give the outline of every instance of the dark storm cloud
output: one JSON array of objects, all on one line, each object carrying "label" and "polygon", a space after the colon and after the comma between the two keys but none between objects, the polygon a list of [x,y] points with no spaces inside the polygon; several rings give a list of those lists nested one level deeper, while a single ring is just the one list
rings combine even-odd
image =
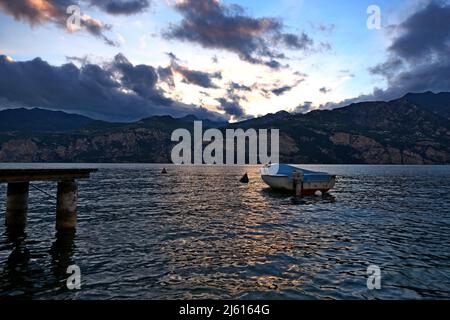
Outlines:
[{"label": "dark storm cloud", "polygon": [[399,98],[410,92],[420,92],[431,91],[435,92],[450,91],[450,3],[441,1],[430,1],[418,9],[398,25],[390,29],[395,30],[391,44],[388,49],[389,57],[386,61],[369,69],[372,74],[384,78],[388,84],[386,89],[375,88],[371,94],[363,95],[337,103],[329,103],[320,107],[326,109],[344,106],[355,102],[381,100],[387,101]]},{"label": "dark storm cloud", "polygon": [[110,70],[117,72],[121,76],[120,80],[123,87],[127,88],[133,91],[141,97],[151,100],[155,100],[165,105],[170,104],[170,100],[162,97],[161,93],[157,90],[154,89],[158,81],[158,75],[156,71],[152,66],[144,65],[138,65],[134,66],[128,61],[124,55],[118,53],[110,65]]},{"label": "dark storm cloud", "polygon": [[196,85],[205,88],[210,89],[214,89],[218,88],[216,84],[214,84],[214,79],[222,79],[222,75],[221,72],[217,72],[211,73],[196,70],[192,70],[187,67],[180,65],[180,59],[173,53],[169,52],[167,54],[170,59],[170,66],[165,68],[159,68],[158,73],[162,81],[167,83],[171,87],[175,87],[174,78],[174,74],[179,74],[183,78],[183,82],[190,84]]},{"label": "dark storm cloud", "polygon": [[390,77],[394,76],[397,71],[401,67],[403,66],[403,62],[400,58],[392,57],[390,59],[385,62],[375,66],[371,68],[369,68],[370,73],[374,75],[380,75],[384,77]]},{"label": "dark storm cloud", "polygon": [[170,66],[168,67],[158,67],[157,71],[159,76],[160,81],[165,82],[170,88],[174,88],[175,86],[174,78],[173,77],[173,73],[171,68]]},{"label": "dark storm cloud", "polygon": [[247,86],[243,85],[233,82],[231,82],[228,87],[226,91],[225,100],[232,101],[233,101],[234,104],[239,105],[240,105],[240,101],[248,101],[246,95],[246,93],[252,91],[252,88],[251,88]]},{"label": "dark storm cloud", "polygon": [[147,65],[132,65],[123,55],[119,54],[111,61],[102,65],[85,62],[80,68],[71,62],[60,66],[53,66],[39,58],[30,61],[18,62],[12,62],[4,56],[0,56],[0,97],[12,102],[31,107],[39,107],[79,113],[99,119],[117,121],[130,121],[153,115],[163,115],[182,116],[193,114],[203,118],[218,119],[218,115],[203,109],[178,103],[164,96],[163,92],[156,86],[158,78],[155,68]]},{"label": "dark storm cloud", "polygon": [[385,62],[369,70],[373,73],[385,77],[388,83],[388,90],[374,92],[375,98],[393,99],[401,96],[409,92],[434,91],[450,91],[450,4],[442,2],[431,1],[424,7],[415,12],[396,28],[398,31],[389,48],[390,58]]},{"label": "dark storm cloud", "polygon": [[106,12],[113,15],[130,15],[139,13],[144,11],[150,7],[150,1],[146,0],[91,0],[89,1],[83,1],[85,2],[89,2],[94,5]]},{"label": "dark storm cloud", "polygon": [[251,87],[241,84],[233,82],[230,82],[226,92],[225,96],[216,100],[221,104],[217,109],[224,111],[227,116],[233,118],[233,120],[244,120],[249,118],[241,104],[242,101],[247,101],[245,93],[249,92],[253,90]]},{"label": "dark storm cloud", "polygon": [[280,44],[292,49],[305,50],[312,46],[312,40],[304,33],[299,36],[282,32],[285,28],[280,20],[272,18],[253,18],[247,15],[242,7],[235,5],[225,5],[216,0],[185,0],[176,3],[175,8],[184,16],[179,25],[174,25],[163,35],[167,38],[175,39],[197,43],[206,48],[227,50],[236,53],[243,60],[255,64],[262,64],[276,70],[282,66],[278,60],[286,57],[273,48]]},{"label": "dark storm cloud", "polygon": [[239,103],[238,101],[232,100],[228,100],[224,98],[220,98],[216,100],[220,103],[219,110],[225,111],[224,112],[229,116],[233,116],[237,121],[245,116],[245,112],[243,108]]},{"label": "dark storm cloud", "polygon": [[[74,5],[78,5],[82,11],[86,6],[94,6],[110,14],[118,15],[123,14],[127,15],[138,13],[146,9],[151,4],[146,0],[36,0],[32,1],[26,0],[0,0],[0,10],[12,16],[17,20],[25,21],[34,26],[48,23],[52,23],[67,30],[66,23],[70,15],[66,12],[68,7]],[[104,34],[111,29],[111,26],[88,16],[82,14],[80,21],[81,28],[93,35],[103,40],[109,45],[118,45]]]},{"label": "dark storm cloud", "polygon": [[181,75],[185,83],[192,84],[205,88],[214,89],[218,88],[213,81],[215,79],[222,79],[222,75],[221,72],[208,73],[203,71],[191,70],[186,67],[176,64],[172,64],[172,70]]},{"label": "dark storm cloud", "polygon": [[448,56],[450,43],[449,44],[450,34],[450,5],[442,3],[436,1],[432,1],[423,9],[413,14],[399,26],[401,33],[394,41],[390,47],[389,50],[408,61],[412,62],[417,61],[422,62],[424,57],[430,57],[436,54],[440,55],[445,54]]}]

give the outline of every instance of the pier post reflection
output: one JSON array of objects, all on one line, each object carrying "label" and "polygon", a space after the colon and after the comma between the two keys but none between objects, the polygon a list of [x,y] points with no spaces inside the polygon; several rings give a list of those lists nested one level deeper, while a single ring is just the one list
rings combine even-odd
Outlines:
[{"label": "pier post reflection", "polygon": [[75,243],[76,229],[69,229],[67,230],[60,230],[56,232],[56,239],[53,243],[51,247],[50,252],[52,264],[52,268],[53,274],[56,279],[61,279],[67,277],[66,271],[68,266],[73,265],[73,256],[75,248]]},{"label": "pier post reflection", "polygon": [[6,290],[14,293],[21,294],[17,289],[24,290],[30,286],[29,279],[29,273],[30,251],[26,246],[26,237],[27,237],[24,226],[11,226],[6,228],[5,233],[6,242],[11,248],[11,252],[6,260],[3,271],[0,276],[0,286]]},{"label": "pier post reflection", "polygon": [[[33,297],[35,293],[46,288],[58,288],[61,290],[66,290],[65,282],[68,277],[67,272],[67,267],[73,264],[73,256],[75,248],[75,230],[58,231],[55,236],[55,239],[48,251],[51,264],[45,264],[45,258],[38,252],[33,252],[27,246],[27,235],[24,228],[7,227],[4,234],[5,246],[11,252],[6,260],[0,273],[0,299],[5,292],[7,296],[24,298]],[[36,257],[40,257],[39,261],[36,262]]]}]

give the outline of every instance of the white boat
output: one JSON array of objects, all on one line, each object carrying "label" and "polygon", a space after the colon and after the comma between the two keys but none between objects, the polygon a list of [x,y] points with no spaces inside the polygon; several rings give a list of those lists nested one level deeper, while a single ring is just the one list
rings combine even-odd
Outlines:
[{"label": "white boat", "polygon": [[272,188],[277,190],[292,191],[299,193],[301,189],[301,195],[314,195],[319,191],[323,194],[329,191],[335,186],[337,176],[322,172],[317,172],[306,170],[294,165],[282,164],[270,164],[265,166],[260,170],[263,181]]}]

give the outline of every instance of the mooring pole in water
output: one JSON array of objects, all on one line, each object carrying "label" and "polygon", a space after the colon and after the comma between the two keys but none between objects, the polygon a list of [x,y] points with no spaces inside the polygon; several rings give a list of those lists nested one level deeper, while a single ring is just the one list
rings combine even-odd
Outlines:
[{"label": "mooring pole in water", "polygon": [[29,195],[29,182],[9,182],[7,189],[7,200],[5,220],[5,225],[9,227],[24,227],[27,222],[28,201]]},{"label": "mooring pole in water", "polygon": [[302,197],[303,181],[303,173],[301,172],[294,172],[293,174],[293,178],[295,195],[299,197]]},{"label": "mooring pole in water", "polygon": [[73,180],[67,180],[58,182],[57,193],[57,201],[56,224],[56,229],[59,230],[71,229],[76,227],[77,219],[77,183]]}]

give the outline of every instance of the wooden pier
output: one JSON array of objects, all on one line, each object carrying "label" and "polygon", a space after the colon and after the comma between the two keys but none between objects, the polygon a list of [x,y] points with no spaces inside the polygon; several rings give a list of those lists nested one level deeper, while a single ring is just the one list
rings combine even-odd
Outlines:
[{"label": "wooden pier", "polygon": [[25,227],[27,220],[28,203],[30,182],[37,181],[53,181],[58,183],[57,188],[56,228],[58,230],[72,229],[76,227],[77,215],[77,180],[82,179],[89,179],[91,173],[97,171],[97,169],[88,169],[0,169],[0,183],[7,183],[7,198],[5,220],[6,227]]}]

